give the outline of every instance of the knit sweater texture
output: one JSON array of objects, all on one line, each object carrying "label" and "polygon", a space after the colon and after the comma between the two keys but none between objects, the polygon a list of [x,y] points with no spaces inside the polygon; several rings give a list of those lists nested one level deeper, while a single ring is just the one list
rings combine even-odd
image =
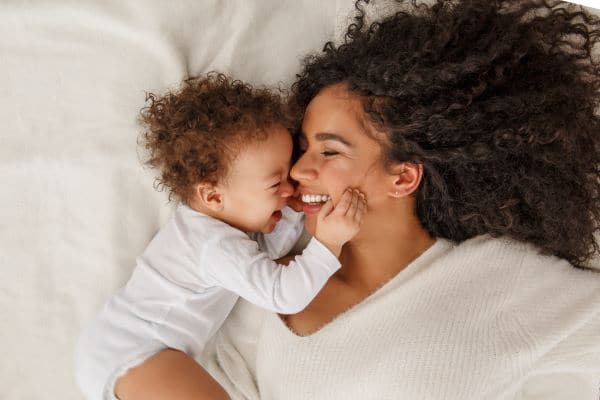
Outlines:
[{"label": "knit sweater texture", "polygon": [[[201,360],[226,388],[234,399],[357,399],[431,399],[458,400],[513,399],[526,380],[539,374],[578,374],[596,380],[591,386],[597,389],[600,384],[600,273],[575,268],[566,261],[555,257],[542,255],[532,246],[504,238],[493,238],[485,234],[457,245],[441,238],[378,290],[308,336],[298,336],[287,327],[277,314],[261,311],[243,301],[239,303]],[[590,398],[596,398],[599,393],[590,393]]]}]

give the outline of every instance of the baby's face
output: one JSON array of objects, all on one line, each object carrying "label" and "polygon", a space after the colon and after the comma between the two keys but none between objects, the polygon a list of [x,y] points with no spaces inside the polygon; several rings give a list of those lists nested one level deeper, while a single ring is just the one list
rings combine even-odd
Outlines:
[{"label": "baby's face", "polygon": [[292,151],[292,141],[290,133],[283,127],[278,126],[273,127],[267,140],[248,143],[241,151],[239,155],[232,164],[227,182],[223,186],[223,217],[226,222],[244,231],[270,233],[275,227],[281,216],[281,210],[286,206],[287,200],[293,193],[293,188],[288,180]]}]

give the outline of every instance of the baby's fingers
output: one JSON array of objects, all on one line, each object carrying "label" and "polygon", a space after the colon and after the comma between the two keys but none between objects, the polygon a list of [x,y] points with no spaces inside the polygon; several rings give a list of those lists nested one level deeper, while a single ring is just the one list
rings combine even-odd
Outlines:
[{"label": "baby's fingers", "polygon": [[328,199],[323,205],[319,211],[317,217],[318,220],[321,220],[328,216],[332,211],[333,207],[334,209],[331,199]]},{"label": "baby's fingers", "polygon": [[339,215],[346,215],[352,203],[353,193],[352,189],[346,189],[337,205],[336,206],[334,212]]},{"label": "baby's fingers", "polygon": [[350,204],[347,211],[346,216],[351,217],[349,218],[354,218],[358,208],[359,198],[359,193],[358,189],[353,189]]},{"label": "baby's fingers", "polygon": [[362,224],[362,219],[365,213],[367,208],[366,201],[364,198],[364,195],[361,194],[359,199],[357,208],[356,212],[354,216],[354,221],[360,225],[361,222]]}]

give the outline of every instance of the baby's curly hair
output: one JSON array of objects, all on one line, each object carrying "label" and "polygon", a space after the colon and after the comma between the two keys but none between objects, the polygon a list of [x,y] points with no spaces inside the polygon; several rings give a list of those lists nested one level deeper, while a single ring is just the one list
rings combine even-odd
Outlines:
[{"label": "baby's curly hair", "polygon": [[393,14],[369,25],[365,10],[369,0],[357,0],[355,21],[348,27],[342,44],[327,43],[322,53],[308,57],[293,89],[296,106],[303,109],[323,87],[342,82],[361,99],[367,120],[387,135],[381,142],[388,162],[412,162],[424,165],[424,176],[416,195],[416,213],[424,227],[433,235],[459,242],[478,235],[506,236],[534,244],[545,254],[554,254],[581,268],[599,249],[593,235],[599,230],[600,210],[600,118],[598,114],[600,87],[598,59],[600,20],[579,6],[550,0],[437,0],[433,4],[397,1]]},{"label": "baby's curly hair", "polygon": [[158,190],[169,189],[169,201],[174,197],[187,203],[192,196],[194,184],[204,182],[214,184],[225,182],[232,162],[244,145],[251,141],[267,139],[272,126],[280,125],[290,130],[294,125],[294,119],[285,104],[280,93],[264,89],[256,89],[244,82],[232,79],[221,73],[211,72],[203,76],[190,78],[184,81],[180,89],[160,96],[150,93],[146,97],[148,105],[141,110],[139,120],[143,130],[138,142],[147,152],[146,165],[158,169],[160,175],[154,183]]}]

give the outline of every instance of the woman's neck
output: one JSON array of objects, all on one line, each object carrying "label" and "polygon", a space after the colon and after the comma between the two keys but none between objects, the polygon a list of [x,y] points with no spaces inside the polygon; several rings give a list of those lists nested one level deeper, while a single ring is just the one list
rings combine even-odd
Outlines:
[{"label": "woman's neck", "polygon": [[435,241],[423,227],[410,207],[407,212],[400,206],[395,212],[370,212],[369,218],[364,220],[360,233],[343,247],[340,259],[342,266],[335,276],[355,288],[372,293],[392,278],[432,245]]}]

